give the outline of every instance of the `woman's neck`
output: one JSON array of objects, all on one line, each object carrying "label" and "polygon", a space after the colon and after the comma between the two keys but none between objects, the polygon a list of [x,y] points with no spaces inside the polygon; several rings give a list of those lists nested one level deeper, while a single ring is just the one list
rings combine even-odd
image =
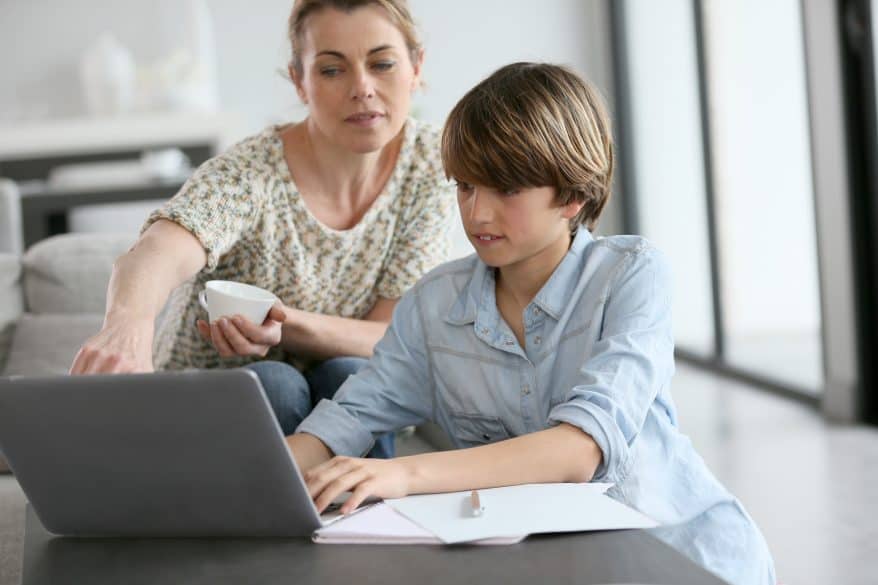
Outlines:
[{"label": "woman's neck", "polygon": [[291,140],[285,141],[285,154],[299,189],[317,197],[333,199],[342,202],[352,202],[371,201],[380,193],[392,173],[402,142],[402,132],[381,149],[366,153],[356,153],[334,144],[323,135],[311,119],[307,119],[289,129]]}]

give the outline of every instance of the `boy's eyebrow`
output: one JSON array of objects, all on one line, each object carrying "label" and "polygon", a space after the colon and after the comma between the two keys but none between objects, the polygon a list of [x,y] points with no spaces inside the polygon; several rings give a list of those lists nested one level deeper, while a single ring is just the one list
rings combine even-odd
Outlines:
[{"label": "boy's eyebrow", "polygon": [[[342,59],[346,59],[347,58],[342,52],[333,50],[324,50],[317,53],[317,56],[325,55],[332,56]],[[373,54],[394,48],[394,46],[389,44],[384,44],[371,49],[368,51],[368,55],[373,55]]]}]

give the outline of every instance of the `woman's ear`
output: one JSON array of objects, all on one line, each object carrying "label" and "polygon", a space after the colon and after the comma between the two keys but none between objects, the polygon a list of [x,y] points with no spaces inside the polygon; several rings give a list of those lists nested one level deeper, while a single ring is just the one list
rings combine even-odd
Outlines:
[{"label": "woman's ear", "polygon": [[421,87],[422,70],[424,59],[424,49],[422,48],[418,50],[413,63],[414,74],[412,82],[411,91],[413,92]]},{"label": "woman's ear", "polygon": [[301,77],[297,72],[295,68],[292,63],[288,65],[288,73],[290,78],[294,85],[297,94],[302,103],[306,105],[308,104],[307,95],[302,85],[302,81]]}]

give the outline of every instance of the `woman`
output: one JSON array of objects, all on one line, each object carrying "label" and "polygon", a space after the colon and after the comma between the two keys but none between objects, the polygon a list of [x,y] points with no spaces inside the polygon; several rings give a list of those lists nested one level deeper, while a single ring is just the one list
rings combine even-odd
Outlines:
[{"label": "woman", "polygon": [[[104,328],[80,349],[70,373],[152,371],[155,317],[171,295],[163,325],[155,337],[155,367],[166,369],[235,367],[266,358],[295,364],[291,375],[270,361],[252,366],[264,380],[283,372],[308,388],[312,403],[333,395],[339,385],[362,365],[386,330],[395,302],[418,278],[447,257],[447,234],[453,220],[454,195],[442,172],[436,131],[408,117],[411,95],[419,85],[423,56],[405,0],[296,0],[288,25],[293,57],[288,69],[298,95],[310,112],[301,123],[271,127],[202,165],[175,197],[149,217],[137,245],[117,261],[111,277]],[[272,290],[280,300],[262,325],[224,319],[207,325],[196,298],[207,280],[237,280]],[[285,397],[268,393],[277,414],[289,410]],[[376,454],[390,457],[393,443],[385,440]],[[278,419],[285,433],[294,431],[282,415]]]}]

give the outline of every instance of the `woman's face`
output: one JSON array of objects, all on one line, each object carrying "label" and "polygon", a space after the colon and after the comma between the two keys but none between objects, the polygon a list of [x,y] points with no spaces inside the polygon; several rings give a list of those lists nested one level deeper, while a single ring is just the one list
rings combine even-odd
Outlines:
[{"label": "woman's face", "polygon": [[328,8],[309,16],[305,24],[302,41],[302,74],[290,70],[299,96],[309,108],[310,117],[320,132],[332,142],[358,153],[373,152],[383,147],[399,134],[409,114],[411,94],[418,87],[423,53],[413,62],[403,35],[391,22],[383,9],[377,6],[367,6],[348,13]]}]

